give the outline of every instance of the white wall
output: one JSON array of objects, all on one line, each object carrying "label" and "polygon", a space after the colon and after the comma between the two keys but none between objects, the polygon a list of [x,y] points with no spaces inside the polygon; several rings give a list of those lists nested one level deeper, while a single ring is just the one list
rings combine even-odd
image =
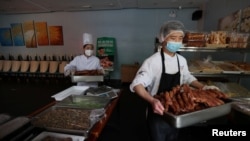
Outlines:
[{"label": "white wall", "polygon": [[[120,68],[121,64],[130,64],[136,62],[142,63],[144,59],[153,53],[154,47],[154,39],[157,34],[162,23],[168,20],[176,19],[182,21],[188,30],[206,31],[217,30],[218,20],[223,17],[239,9],[245,8],[250,5],[250,0],[209,0],[209,2],[203,7],[204,11],[203,19],[199,21],[192,21],[191,18],[192,14],[196,9],[187,9],[177,10],[177,18],[172,18],[167,15],[174,9],[132,9],[116,10],[94,11],[73,12],[51,13],[31,14],[9,15],[0,15],[0,27],[10,27],[10,23],[21,23],[27,21],[34,20],[35,22],[46,21],[48,25],[63,25],[64,42],[64,46],[44,46],[32,49],[23,47],[0,47],[0,54],[8,55],[10,53],[14,55],[22,54],[27,55],[28,54],[34,56],[35,54],[42,55],[46,54],[49,55],[55,54],[57,55],[72,54],[76,55],[81,53],[82,33],[85,32],[89,32],[93,34],[94,38],[106,36],[111,37],[115,37],[117,41],[117,52],[115,60],[115,70],[111,75],[111,79],[120,79]],[[221,58],[236,57],[235,54],[223,54],[223,56],[215,54],[215,57]],[[247,77],[242,84],[250,90],[249,81],[249,77]],[[184,56],[188,57],[197,57],[193,54],[186,53]],[[205,58],[207,54],[200,57]],[[243,55],[239,54],[239,59]],[[246,58],[250,61],[250,57]]]},{"label": "white wall", "polygon": [[196,30],[197,26],[197,21],[192,21],[191,19],[192,13],[197,9],[184,9],[177,11],[177,18],[170,18],[168,15],[172,9],[125,9],[123,10],[90,11],[78,12],[47,13],[35,14],[5,15],[0,15],[0,27],[10,27],[10,23],[21,23],[33,20],[36,22],[45,21],[48,26],[53,25],[59,25],[63,26],[64,44],[63,46],[39,46],[36,48],[27,48],[23,46],[0,47],[0,54],[3,54],[7,57],[9,53],[15,56],[19,54],[26,55],[28,54],[32,56],[37,54],[43,56],[44,54],[49,55],[62,55],[66,54],[71,55],[71,54],[76,55],[81,53],[82,45],[82,33],[87,32],[92,33],[95,39],[98,37],[115,37],[117,42],[117,51],[115,61],[115,71],[111,73],[111,79],[120,79],[120,68],[121,64],[130,64],[136,62],[142,63],[144,59],[153,53],[154,49],[154,40],[158,33],[160,27],[166,20],[181,20],[185,25],[188,30]]}]

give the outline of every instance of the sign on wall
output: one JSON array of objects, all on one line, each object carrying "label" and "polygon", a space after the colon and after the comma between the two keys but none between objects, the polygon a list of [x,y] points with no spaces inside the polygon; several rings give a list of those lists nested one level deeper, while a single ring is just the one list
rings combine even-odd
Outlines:
[{"label": "sign on wall", "polygon": [[116,42],[115,38],[109,37],[99,37],[101,38],[97,38],[97,57],[99,57],[101,64],[101,65],[105,70],[109,70],[112,71],[114,67],[114,58],[115,54]]},{"label": "sign on wall", "polygon": [[37,43],[35,34],[35,30],[34,21],[30,21],[28,22],[24,22],[23,25],[25,44],[27,48],[35,48],[37,47]]},{"label": "sign on wall", "polygon": [[2,46],[12,46],[13,45],[12,41],[11,30],[10,28],[0,28],[0,42]]},{"label": "sign on wall", "polygon": [[49,26],[49,31],[50,45],[62,45],[64,44],[63,39],[63,33],[62,26]]},{"label": "sign on wall", "polygon": [[0,46],[26,46],[26,48],[37,48],[37,46],[60,45],[64,45],[63,32],[63,28],[64,27],[55,25],[56,26],[49,26],[48,27],[47,22],[43,22],[25,21],[27,22],[19,23],[12,23],[10,24],[11,28],[7,27],[0,28]]},{"label": "sign on wall", "polygon": [[48,31],[47,28],[47,22],[36,22],[35,25],[36,30],[36,34],[38,45],[42,46],[47,45],[49,45]]},{"label": "sign on wall", "polygon": [[12,23],[11,26],[11,30],[13,38],[14,45],[17,46],[23,46],[25,45],[24,40],[23,32],[22,28],[22,24],[20,23]]}]

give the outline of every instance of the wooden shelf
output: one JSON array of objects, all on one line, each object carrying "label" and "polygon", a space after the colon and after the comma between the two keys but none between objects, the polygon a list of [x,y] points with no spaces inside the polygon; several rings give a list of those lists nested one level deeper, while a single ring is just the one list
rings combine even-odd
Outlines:
[{"label": "wooden shelf", "polygon": [[140,66],[138,65],[126,64],[122,64],[121,67],[121,82],[125,83],[132,82]]}]

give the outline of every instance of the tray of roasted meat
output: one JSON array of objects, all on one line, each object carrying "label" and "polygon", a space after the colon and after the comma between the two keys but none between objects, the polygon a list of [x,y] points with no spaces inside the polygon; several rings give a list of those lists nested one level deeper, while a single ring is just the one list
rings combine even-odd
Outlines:
[{"label": "tray of roasted meat", "polygon": [[232,101],[228,99],[227,95],[217,90],[208,90],[194,89],[190,87],[187,85],[180,85],[182,86],[177,86],[175,87],[170,91],[156,95],[154,96],[158,99],[159,99],[164,106],[165,110],[164,113],[164,117],[168,123],[177,128],[181,128],[189,126],[208,120],[228,114],[231,110],[231,105]]},{"label": "tray of roasted meat", "polygon": [[86,70],[82,71],[77,71],[74,73],[75,74],[71,76],[71,81],[74,82],[103,82],[104,80],[104,74],[99,72],[98,70]]}]

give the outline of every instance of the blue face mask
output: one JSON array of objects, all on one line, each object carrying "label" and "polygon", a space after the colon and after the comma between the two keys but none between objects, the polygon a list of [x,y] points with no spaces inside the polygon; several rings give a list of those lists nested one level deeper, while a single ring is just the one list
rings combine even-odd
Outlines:
[{"label": "blue face mask", "polygon": [[182,43],[180,42],[168,42],[166,46],[165,47],[166,49],[173,53],[174,53],[179,50],[182,46]]}]

